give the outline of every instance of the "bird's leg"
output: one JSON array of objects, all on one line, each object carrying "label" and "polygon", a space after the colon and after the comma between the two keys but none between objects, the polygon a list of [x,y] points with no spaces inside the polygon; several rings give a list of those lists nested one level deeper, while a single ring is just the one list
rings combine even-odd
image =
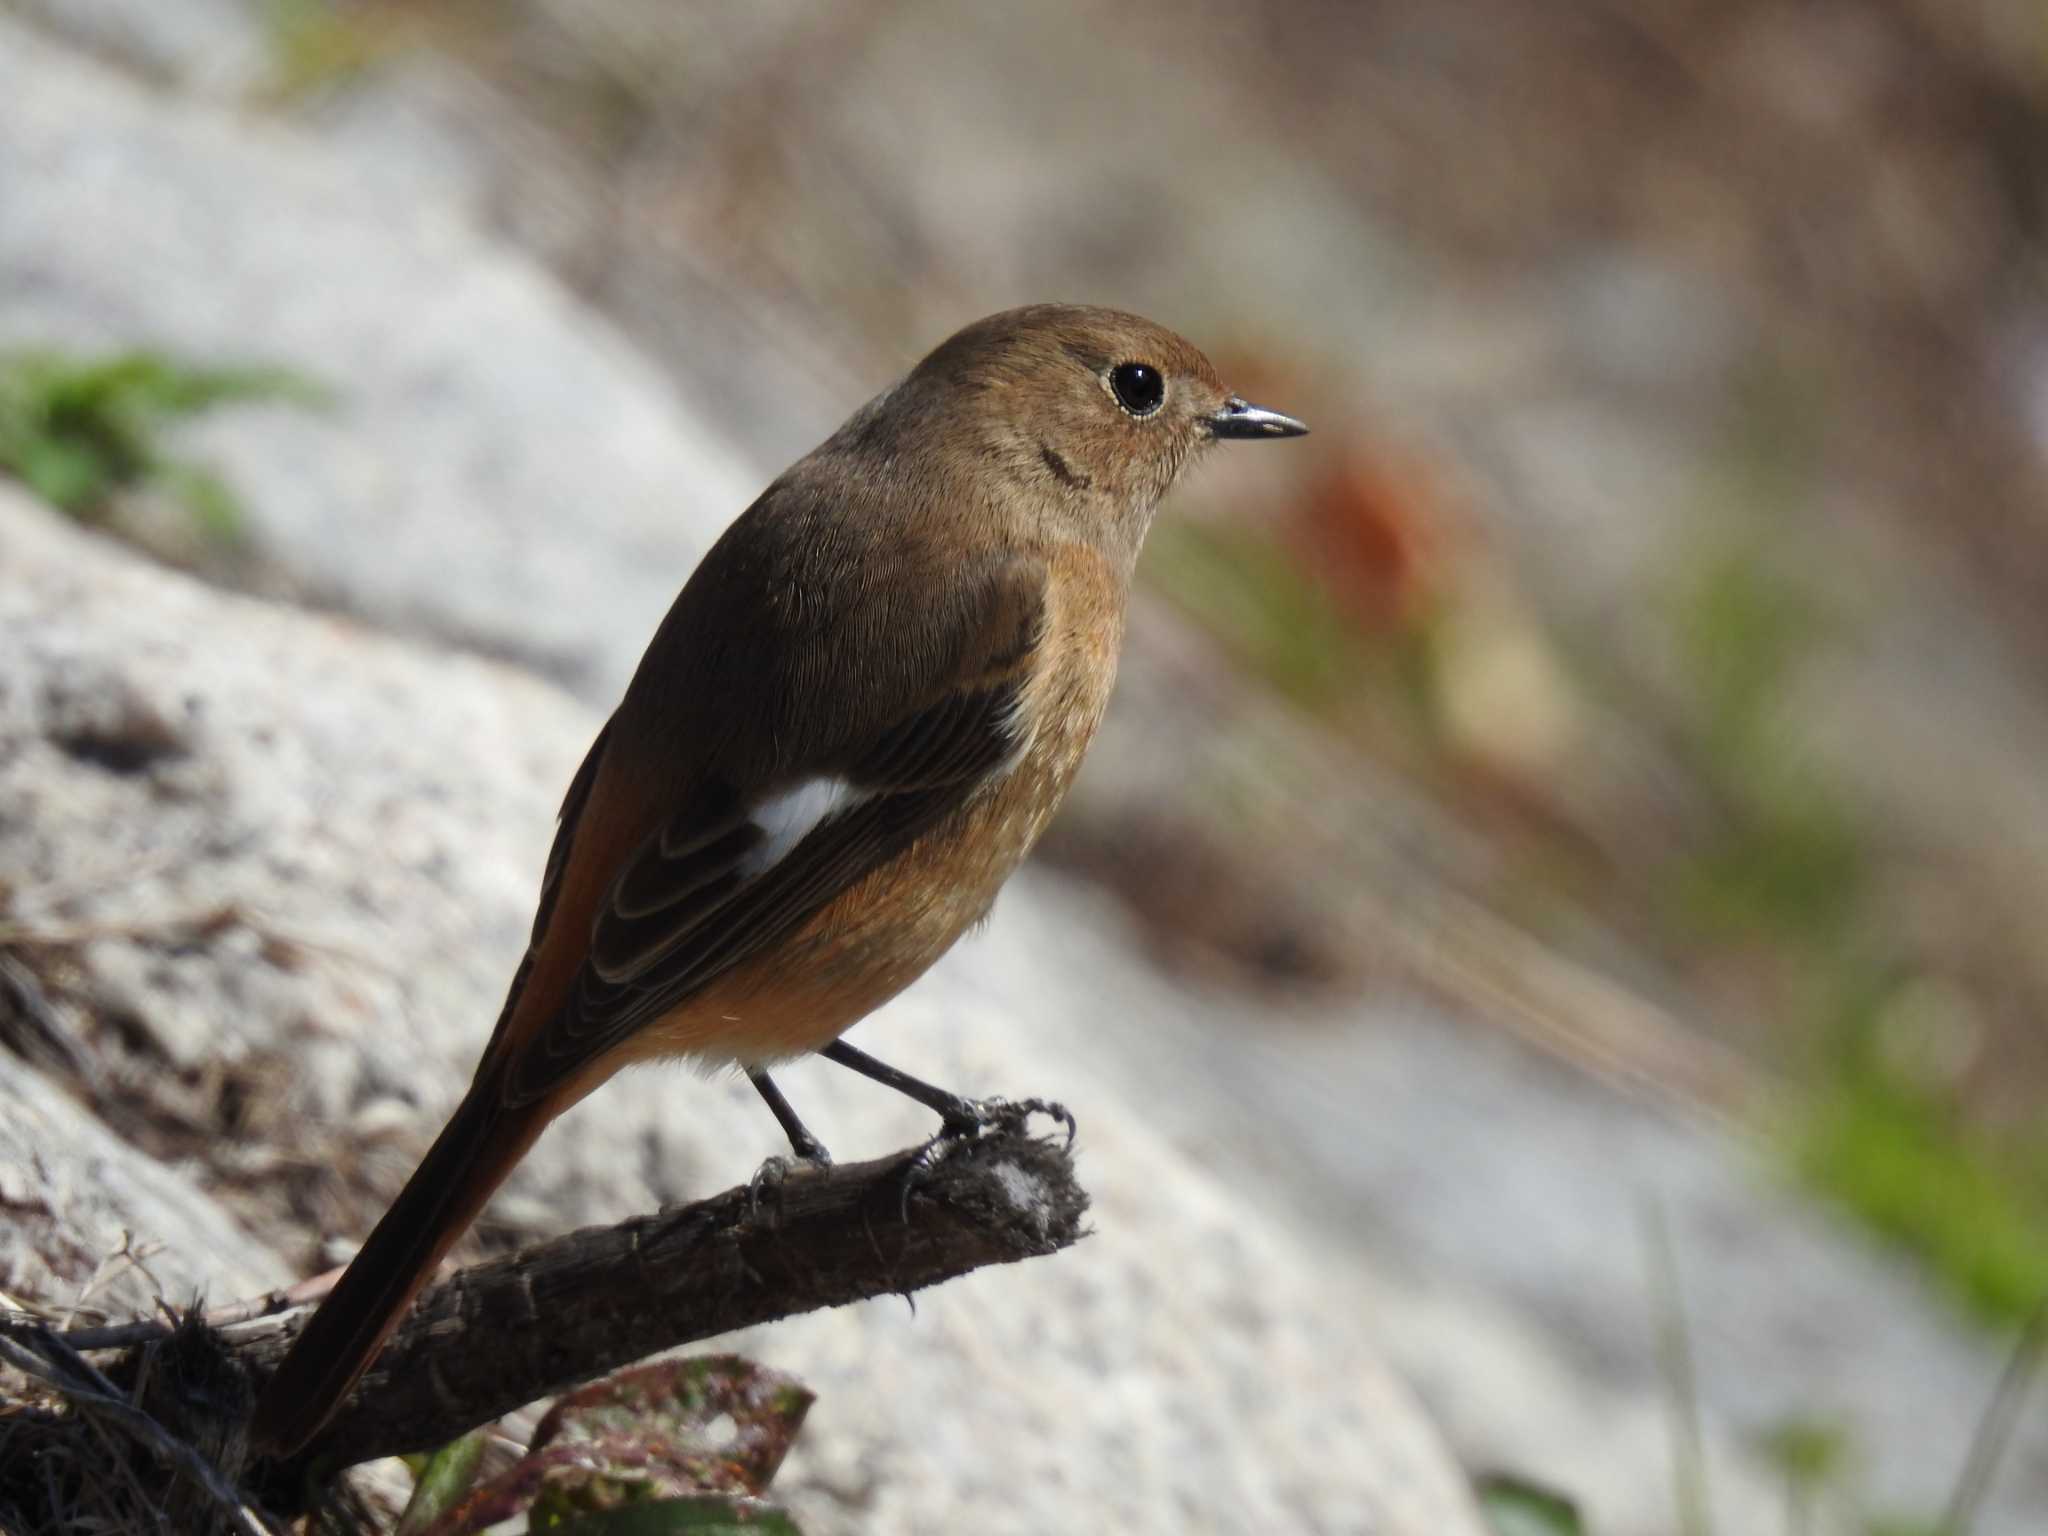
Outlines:
[{"label": "bird's leg", "polygon": [[[781,1126],[797,1158],[816,1169],[830,1168],[832,1160],[824,1145],[803,1123],[786,1098],[764,1070],[752,1069],[746,1075]],[[782,1185],[791,1168],[791,1162],[778,1154],[766,1159],[750,1180],[748,1192],[750,1210],[758,1215],[763,1192],[775,1190],[779,1209]]]},{"label": "bird's leg", "polygon": [[832,1162],[829,1152],[818,1138],[808,1130],[786,1098],[764,1070],[748,1070],[748,1077],[785,1133],[796,1156],[801,1160],[817,1167],[829,1167]]},{"label": "bird's leg", "polygon": [[926,1083],[882,1062],[840,1039],[823,1048],[818,1054],[905,1095],[933,1110],[943,1119],[942,1138],[970,1135],[991,1124],[1020,1121],[1033,1112],[1045,1114],[1065,1125],[1070,1145],[1076,1129],[1073,1117],[1061,1104],[1042,1100],[968,1099]]},{"label": "bird's leg", "polygon": [[818,1167],[830,1167],[832,1160],[828,1150],[804,1124],[781,1091],[763,1070],[750,1070],[747,1075],[786,1135],[796,1156],[801,1160]]},{"label": "bird's leg", "polygon": [[947,1129],[956,1133],[972,1132],[985,1124],[990,1117],[988,1105],[946,1091],[893,1068],[840,1039],[823,1048],[820,1055],[875,1081],[904,1094],[939,1114]]}]

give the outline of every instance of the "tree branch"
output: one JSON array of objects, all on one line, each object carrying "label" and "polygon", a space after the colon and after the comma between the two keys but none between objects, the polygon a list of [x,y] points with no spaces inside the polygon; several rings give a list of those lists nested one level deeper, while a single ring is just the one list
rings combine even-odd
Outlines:
[{"label": "tree branch", "polygon": [[[746,1188],[607,1228],[586,1229],[460,1273],[425,1293],[355,1391],[282,1476],[315,1466],[336,1469],[368,1459],[432,1447],[526,1404],[668,1348],[790,1315],[885,1294],[906,1294],[982,1267],[1059,1251],[1082,1235],[1087,1202],[1065,1147],[1006,1125],[949,1145],[926,1167],[914,1169],[915,1152],[821,1171],[798,1169],[754,1195]],[[301,1313],[232,1326],[225,1341],[261,1384],[304,1323]]]}]

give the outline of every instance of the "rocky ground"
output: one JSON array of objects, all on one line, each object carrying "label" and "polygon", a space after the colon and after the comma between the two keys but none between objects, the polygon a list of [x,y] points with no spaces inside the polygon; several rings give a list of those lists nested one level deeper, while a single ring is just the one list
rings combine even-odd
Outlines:
[{"label": "rocky ground", "polygon": [[[40,1075],[7,1058],[5,1291],[115,1313],[253,1292],[317,1264],[320,1233],[359,1231],[452,1103],[517,953],[555,793],[600,722],[548,685],[484,660],[422,651],[357,625],[221,595],[3,494],[0,529],[10,559],[0,625],[12,640],[0,751],[11,950],[41,997],[11,1025],[77,1065]],[[1455,1532],[1475,1529],[1460,1477],[1407,1391],[1382,1363],[1350,1278],[1171,1149],[1140,1109],[1060,1044],[1105,1029],[1083,997],[1150,983],[1114,956],[1020,993],[996,973],[1007,939],[980,947],[861,1035],[940,1080],[1017,1088],[1056,1081],[1090,1123],[1084,1160],[1097,1231],[1068,1262],[972,1276],[908,1308],[892,1300],[810,1317],[732,1341],[740,1350],[797,1371],[821,1396],[780,1488],[809,1531],[1039,1530],[1086,1510],[1131,1530],[1183,1530],[1219,1511],[1321,1531]],[[496,1207],[497,1235],[560,1231],[739,1183],[778,1143],[748,1085],[648,1071],[564,1119]],[[920,1115],[872,1086],[806,1078],[790,1089],[845,1156],[917,1140]],[[1019,926],[1013,970],[1039,970],[1048,936]],[[1028,895],[1064,931],[1078,916]]]},{"label": "rocky ground", "polygon": [[[147,347],[189,359],[281,362],[336,390],[326,409],[270,404],[223,411],[184,439],[238,489],[265,604],[223,595],[68,528],[11,493],[0,509],[0,884],[8,954],[65,1027],[0,1059],[0,1194],[15,1212],[0,1288],[115,1307],[254,1288],[314,1264],[320,1236],[360,1232],[454,1095],[503,984],[560,784],[693,557],[766,473],[874,387],[869,338],[804,329],[805,304],[723,304],[729,272],[699,251],[675,255],[697,310],[626,263],[577,291],[578,202],[556,223],[498,195],[523,139],[477,149],[476,122],[508,123],[477,79],[414,59],[349,95],[269,113],[241,105],[273,55],[243,8],[21,5],[0,45],[0,346]],[[1348,999],[1277,1002],[1146,966],[1131,919],[1098,891],[1040,872],[1007,897],[991,931],[862,1033],[940,1080],[1063,1096],[1078,1112],[1099,1234],[1076,1254],[956,1285],[909,1314],[881,1305],[766,1331],[741,1343],[822,1395],[787,1481],[811,1530],[1040,1529],[1086,1508],[1136,1528],[1458,1531],[1472,1522],[1454,1470],[1407,1394],[1427,1404],[1464,1467],[1509,1466],[1576,1492],[1610,1536],[1670,1529],[1669,1406],[1654,1361],[1642,1211],[1652,1201],[1669,1222],[1696,1339],[1725,1529],[1773,1530],[1777,1495],[1753,1439],[1794,1416],[1847,1426],[1870,1507],[1930,1512],[1957,1468],[2001,1355],[1894,1258],[1796,1198],[1710,1116],[1712,1094],[1620,1094],[1504,1037],[1477,992],[1380,981]],[[617,1214],[736,1181],[774,1142],[743,1088],[643,1074],[570,1117],[497,1205],[495,1240]],[[1614,507],[1680,470],[1685,404],[1647,394],[1636,419],[1603,419],[1592,387],[1493,413],[1527,503],[1626,527]],[[1382,284],[1380,389],[1452,400],[1470,379],[1527,378],[1547,356],[1507,296],[1489,319],[1415,308],[1401,262],[1364,222],[1334,232],[1317,217],[1329,272]],[[1139,640],[1090,814],[1110,822],[1167,763],[1190,650],[1156,604]],[[873,1151],[917,1135],[916,1116],[808,1067],[788,1082],[836,1145]],[[2048,1422],[2035,1411],[1982,1530],[2031,1531],[2048,1505]],[[1975,751],[1963,763],[2008,826],[2038,828],[2019,754]],[[1154,309],[1268,258],[1247,245],[1126,290]],[[1314,189],[1261,178],[1255,141],[1218,170],[1268,225]],[[880,350],[916,351],[961,292],[907,298]],[[1145,250],[1137,189],[1107,178],[1103,242]],[[1658,331],[1706,374],[1725,326]],[[1052,260],[1012,243],[1009,281],[1037,280]],[[2002,694],[1957,696],[1957,741]],[[706,369],[725,354],[790,358],[768,369]],[[1879,695],[1848,688],[1842,734]],[[1609,297],[1668,293],[1650,272]],[[1247,333],[1286,306],[1268,291]],[[1911,772],[1963,772],[1943,754]]]}]

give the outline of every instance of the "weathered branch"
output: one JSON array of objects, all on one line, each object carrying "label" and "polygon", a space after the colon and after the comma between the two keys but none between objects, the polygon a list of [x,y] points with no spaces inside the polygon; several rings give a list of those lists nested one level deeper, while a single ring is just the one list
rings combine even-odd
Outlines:
[{"label": "weathered branch", "polygon": [[[913,1169],[914,1153],[820,1171],[799,1168],[755,1196],[746,1188],[607,1228],[589,1228],[464,1271],[425,1293],[361,1384],[295,1463],[337,1468],[375,1457],[432,1447],[525,1404],[671,1347],[787,1316],[885,1294],[906,1294],[981,1267],[1055,1252],[1079,1238],[1087,1205],[1065,1146],[1001,1126],[946,1149],[930,1166]],[[304,1321],[304,1312],[232,1326],[225,1334],[229,1349],[260,1379],[273,1369]]]}]

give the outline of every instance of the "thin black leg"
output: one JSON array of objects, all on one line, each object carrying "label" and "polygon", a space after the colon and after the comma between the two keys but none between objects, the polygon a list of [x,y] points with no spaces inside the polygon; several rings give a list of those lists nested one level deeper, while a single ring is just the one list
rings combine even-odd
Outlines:
[{"label": "thin black leg", "polygon": [[830,1166],[831,1157],[824,1145],[808,1130],[780,1090],[764,1071],[755,1070],[748,1073],[749,1079],[781,1126],[798,1158],[819,1167]]},{"label": "thin black leg", "polygon": [[1044,1100],[969,1099],[943,1090],[883,1063],[840,1039],[823,1048],[818,1054],[872,1080],[900,1092],[938,1113],[943,1122],[942,1137],[970,1136],[990,1125],[1020,1123],[1033,1112],[1048,1115],[1066,1127],[1068,1143],[1072,1143],[1075,1127],[1073,1117],[1062,1105]]},{"label": "thin black leg", "polygon": [[822,1049],[819,1054],[825,1058],[906,1095],[940,1115],[948,1129],[964,1131],[976,1129],[988,1120],[988,1108],[982,1104],[936,1087],[890,1066],[839,1039]]}]

